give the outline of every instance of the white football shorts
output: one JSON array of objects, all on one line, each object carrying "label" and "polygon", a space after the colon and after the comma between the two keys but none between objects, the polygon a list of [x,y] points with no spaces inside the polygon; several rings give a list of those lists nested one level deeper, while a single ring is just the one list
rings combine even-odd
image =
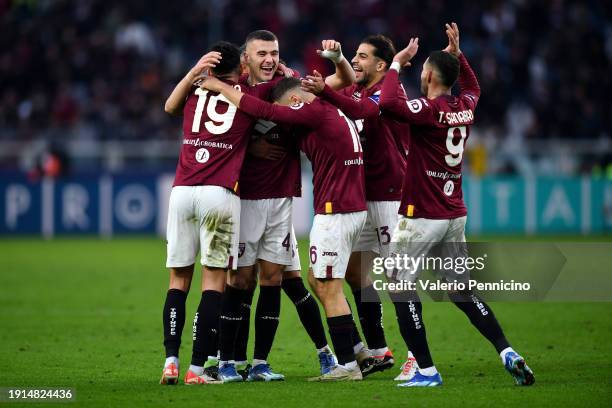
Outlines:
[{"label": "white football shorts", "polygon": [[[415,259],[428,256],[443,259],[450,258],[467,257],[467,251],[465,235],[466,216],[453,219],[438,219],[410,218],[400,215],[395,229],[392,236],[392,250],[390,256],[401,255],[406,255],[410,258]],[[395,270],[391,269],[387,270],[387,275],[397,281],[403,280],[415,282],[423,270],[423,264],[411,263],[414,267],[409,269]],[[450,282],[457,281],[466,281],[470,278],[468,273],[458,275],[452,270],[447,271],[436,268],[434,271]],[[435,260],[432,259],[430,265],[436,265]]]},{"label": "white football shorts", "polygon": [[299,252],[298,247],[298,242],[294,231],[293,224],[291,230],[291,264],[284,267],[284,271],[288,272],[297,271],[301,272],[301,265]]},{"label": "white football shorts", "polygon": [[310,234],[310,245],[309,252],[310,264],[314,277],[319,279],[330,278],[344,278],[350,256],[353,251],[366,222],[367,216],[367,210],[358,212],[333,214],[315,214]]},{"label": "white football shorts", "polygon": [[295,240],[292,225],[292,198],[273,198],[275,199],[241,200],[241,223],[239,243],[238,267],[255,265],[258,259],[264,260],[281,265],[292,265],[292,244]]},{"label": "white football shorts", "polygon": [[182,267],[194,264],[199,250],[202,264],[209,267],[237,269],[238,242],[240,221],[240,198],[227,189],[219,186],[206,185],[208,186],[174,186],[170,195],[167,226],[167,267]]},{"label": "white football shorts", "polygon": [[398,211],[400,206],[400,201],[367,201],[367,207],[368,207],[366,224],[354,249],[354,252],[371,251],[384,257],[388,256],[392,235],[399,217]]}]

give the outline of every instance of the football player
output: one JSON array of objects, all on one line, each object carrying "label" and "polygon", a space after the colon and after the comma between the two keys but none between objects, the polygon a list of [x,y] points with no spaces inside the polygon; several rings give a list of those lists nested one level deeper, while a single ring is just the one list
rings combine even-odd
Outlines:
[{"label": "football player", "polygon": [[[423,97],[406,101],[397,98],[399,83],[398,77],[401,67],[410,66],[410,61],[418,49],[418,38],[411,40],[406,48],[397,53],[384,80],[379,107],[411,125],[411,135],[407,173],[403,188],[398,222],[393,232],[392,242],[398,246],[394,250],[415,258],[436,249],[442,259],[466,257],[465,230],[467,211],[463,200],[462,185],[462,161],[465,145],[474,121],[474,112],[480,96],[480,88],[475,75],[459,47],[459,31],[456,24],[445,25],[449,43],[445,50],[432,52],[423,65],[421,73],[421,89]],[[468,290],[448,291],[449,299],[468,317],[470,321],[498,352],[505,367],[519,385],[530,385],[534,383],[534,375],[521,356],[511,347],[491,309],[478,295]],[[412,378],[398,386],[436,386],[442,384],[442,379],[434,364],[428,347],[420,300],[416,291],[391,292],[403,338],[417,360],[419,368]],[[418,277],[421,268],[399,270],[389,269],[390,276],[393,280],[414,282]],[[451,268],[442,272],[448,282],[465,282],[468,274]],[[458,97],[451,94],[451,90],[457,80],[460,90]]]}]

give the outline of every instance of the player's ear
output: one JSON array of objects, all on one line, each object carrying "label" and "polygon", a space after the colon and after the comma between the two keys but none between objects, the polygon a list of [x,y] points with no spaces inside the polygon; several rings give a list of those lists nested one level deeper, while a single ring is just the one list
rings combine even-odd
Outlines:
[{"label": "player's ear", "polygon": [[379,72],[383,70],[385,68],[386,64],[384,61],[379,61],[376,66],[376,71]]}]

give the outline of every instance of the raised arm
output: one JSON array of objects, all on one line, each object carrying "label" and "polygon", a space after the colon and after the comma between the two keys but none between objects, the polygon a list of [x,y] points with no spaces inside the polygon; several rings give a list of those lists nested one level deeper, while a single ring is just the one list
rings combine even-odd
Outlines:
[{"label": "raised arm", "polygon": [[466,58],[459,48],[459,30],[457,24],[453,22],[450,25],[446,23],[446,33],[449,41],[447,47],[443,50],[454,55],[459,59],[460,65],[460,70],[458,79],[458,83],[460,90],[460,99],[468,98],[474,109],[480,96],[480,88],[476,77]]},{"label": "raised arm", "polygon": [[343,56],[340,43],[334,40],[322,40],[322,50],[317,50],[317,53],[323,57],[331,60],[335,65],[335,73],[325,78],[325,84],[331,88],[337,90],[352,85],[356,80],[354,71],[351,66],[348,60]]},{"label": "raised arm", "polygon": [[460,71],[458,79],[458,82],[460,90],[460,98],[467,98],[473,102],[473,109],[477,103],[481,93],[479,84],[475,75],[464,54],[459,55],[460,67]]},{"label": "raised arm", "polygon": [[396,119],[403,122],[419,124],[420,123],[430,123],[433,114],[433,110],[431,105],[426,98],[420,98],[406,101],[406,99],[400,98],[399,95],[401,88],[398,71],[392,67],[387,73],[383,82],[380,99],[380,108],[383,113],[388,113]]},{"label": "raised arm", "polygon": [[412,123],[428,123],[431,119],[433,112],[431,105],[425,98],[414,99],[408,101],[398,96],[403,93],[399,79],[399,71],[402,66],[411,66],[410,61],[414,56],[418,49],[418,38],[412,38],[407,47],[396,54],[389,70],[386,74],[383,82],[380,99],[380,107],[381,111],[389,113],[400,121]]},{"label": "raised arm", "polygon": [[183,109],[186,99],[194,85],[194,83],[203,78],[206,70],[216,65],[221,60],[221,53],[212,51],[206,54],[199,60],[181,80],[175,87],[165,102],[164,111],[172,115],[178,115],[182,114]]},{"label": "raised arm", "polygon": [[307,76],[302,82],[302,89],[320,96],[337,107],[348,117],[353,120],[365,119],[378,116],[380,112],[378,107],[377,98],[366,98],[360,101],[355,100],[335,91],[324,82],[322,76],[315,70],[312,75]]}]

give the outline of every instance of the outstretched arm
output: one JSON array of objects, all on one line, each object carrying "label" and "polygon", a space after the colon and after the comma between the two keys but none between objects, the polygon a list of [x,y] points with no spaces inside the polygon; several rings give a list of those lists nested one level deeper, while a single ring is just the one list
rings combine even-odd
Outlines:
[{"label": "outstretched arm", "polygon": [[239,85],[237,88],[219,80],[220,79],[213,77],[209,76],[202,79],[199,85],[202,88],[207,89],[211,91],[221,93],[229,102],[237,107],[239,106],[241,100],[244,95],[240,90]]},{"label": "outstretched arm", "polygon": [[181,115],[186,99],[195,83],[205,76],[205,71],[214,66],[222,59],[220,52],[212,52],[206,53],[191,69],[181,80],[175,87],[166,101],[164,108],[165,112],[174,115]]},{"label": "outstretched arm", "polygon": [[325,84],[335,90],[341,89],[351,85],[356,81],[355,74],[348,60],[343,56],[340,43],[334,40],[322,40],[322,50],[317,50],[318,55],[331,60],[335,65],[336,70],[334,74],[325,78]]},{"label": "outstretched arm", "polygon": [[319,111],[310,104],[306,104],[302,103],[295,106],[285,106],[276,104],[272,104],[261,100],[250,95],[244,95],[241,100],[239,105],[239,109],[252,116],[281,123],[299,125],[310,128],[314,128],[320,118]]},{"label": "outstretched arm", "polygon": [[237,107],[244,112],[255,117],[288,124],[296,124],[311,128],[319,122],[320,116],[319,110],[311,104],[302,103],[295,106],[285,106],[269,103],[259,99],[251,95],[245,94],[240,91],[238,86],[234,87],[219,80],[213,77],[207,77],[201,82],[200,86],[211,91],[218,92],[227,98],[229,102]]},{"label": "outstretched arm", "polygon": [[376,99],[366,98],[360,101],[356,101],[335,91],[324,82],[320,73],[315,70],[312,75],[307,76],[302,82],[302,89],[320,96],[337,107],[348,117],[353,120],[364,119],[377,116],[379,115],[379,109]]}]

